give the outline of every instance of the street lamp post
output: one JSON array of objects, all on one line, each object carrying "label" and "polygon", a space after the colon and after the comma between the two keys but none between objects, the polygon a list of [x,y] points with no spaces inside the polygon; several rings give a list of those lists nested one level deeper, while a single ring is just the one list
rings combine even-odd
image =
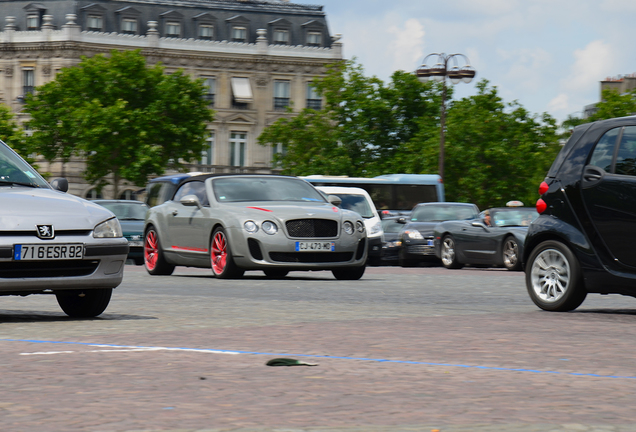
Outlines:
[{"label": "street lamp post", "polygon": [[[445,136],[446,104],[447,91],[446,80],[447,76],[453,85],[461,82],[470,83],[476,74],[475,69],[469,63],[468,58],[464,55],[459,53],[446,55],[445,53],[432,53],[425,57],[421,66],[417,69],[416,74],[422,82],[432,79],[438,82],[442,82],[442,100],[440,118],[440,147],[438,167],[440,177],[444,180]],[[437,63],[433,66],[429,67],[426,62],[431,56],[437,56]],[[458,64],[458,58],[462,58],[464,63],[461,68]],[[452,65],[449,69],[449,64],[452,60]]]}]

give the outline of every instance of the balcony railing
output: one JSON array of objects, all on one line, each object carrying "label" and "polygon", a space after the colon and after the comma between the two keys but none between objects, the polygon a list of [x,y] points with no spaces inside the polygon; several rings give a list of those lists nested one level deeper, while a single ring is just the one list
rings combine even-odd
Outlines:
[{"label": "balcony railing", "polygon": [[274,99],[274,110],[279,111],[285,111],[290,104],[290,98],[286,98],[276,97]]},{"label": "balcony railing", "polygon": [[306,103],[307,108],[313,109],[317,111],[322,109],[322,100],[320,99],[308,99],[307,98]]}]

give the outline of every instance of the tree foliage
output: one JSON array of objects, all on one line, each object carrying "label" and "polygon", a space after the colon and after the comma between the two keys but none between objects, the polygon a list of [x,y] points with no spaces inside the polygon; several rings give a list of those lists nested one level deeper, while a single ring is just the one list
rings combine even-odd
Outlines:
[{"label": "tree foliage", "polygon": [[628,116],[636,114],[636,89],[622,94],[617,91],[612,89],[606,89],[602,91],[602,101],[596,104],[596,112],[587,118],[579,118],[570,116],[563,122],[562,127],[566,129],[571,129],[581,124],[607,119]]},{"label": "tree foliage", "polygon": [[212,121],[213,115],[203,98],[204,90],[202,82],[192,79],[181,71],[166,75],[161,64],[149,68],[139,51],[111,51],[110,56],[100,55],[89,58],[84,57],[78,66],[62,70],[53,81],[37,88],[36,94],[26,99],[25,110],[33,117],[29,123],[34,132],[31,140],[33,149],[50,161],[59,158],[67,162],[73,154],[85,157],[87,166],[84,174],[87,181],[102,186],[106,184],[105,177],[113,174],[116,196],[119,180],[126,179],[139,186],[144,185],[150,175],[163,173],[167,165],[179,170],[183,163],[199,158],[205,144],[206,122]]},{"label": "tree foliage", "polygon": [[433,86],[420,83],[414,75],[399,71],[392,76],[390,84],[386,85],[376,77],[365,77],[361,66],[357,65],[352,61],[344,61],[331,66],[326,76],[315,81],[314,87],[324,97],[325,105],[322,110],[305,109],[296,117],[280,119],[262,133],[259,138],[259,143],[266,145],[282,144],[286,151],[284,156],[278,155],[278,161],[284,173],[297,175],[322,174],[360,176],[376,176],[392,170],[397,155],[404,153],[403,143],[411,140],[421,128],[423,119],[428,123],[435,122],[434,115],[439,104],[439,96]]},{"label": "tree foliage", "polygon": [[[352,62],[343,62],[332,67],[326,77],[317,80],[315,86],[327,103],[321,111],[305,110],[295,117],[280,120],[264,131],[258,140],[263,145],[283,143],[288,153],[278,158],[285,173],[297,175],[322,174],[328,175],[371,176],[392,173],[437,173],[440,137],[441,83],[420,83],[413,74],[398,71],[386,86],[380,79],[364,77],[362,68]],[[505,103],[487,80],[477,83],[478,94],[452,102],[452,87],[447,88],[450,101],[447,111],[445,155],[445,175],[446,199],[450,201],[473,202],[481,208],[504,205],[508,200],[520,200],[530,206],[536,200],[538,187],[560,148],[555,120],[547,114],[532,115],[517,102]]]},{"label": "tree foliage", "polygon": [[31,151],[29,147],[22,127],[16,122],[14,114],[9,107],[3,104],[0,104],[0,139],[11,147],[31,164],[33,160],[29,158]]},{"label": "tree foliage", "polygon": [[[486,79],[477,84],[477,94],[451,103],[448,113],[445,152],[445,177],[446,199],[450,201],[473,202],[483,209],[495,206],[503,206],[508,200],[519,200],[531,206],[537,198],[537,189],[560,148],[555,120],[547,114],[533,116],[517,102],[505,104],[494,87],[489,87]],[[423,159],[428,163],[423,167],[430,172],[436,172],[439,152],[439,142],[429,142],[423,153]]]}]

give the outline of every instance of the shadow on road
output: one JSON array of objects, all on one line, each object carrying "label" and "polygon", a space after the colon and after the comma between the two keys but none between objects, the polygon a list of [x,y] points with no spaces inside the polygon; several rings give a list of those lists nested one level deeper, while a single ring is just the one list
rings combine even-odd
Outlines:
[{"label": "shadow on road", "polygon": [[6,310],[0,310],[0,324],[5,323],[26,322],[57,322],[80,321],[117,321],[140,320],[153,320],[158,318],[149,316],[130,315],[105,313],[100,316],[92,318],[72,318],[62,313],[38,311]]}]

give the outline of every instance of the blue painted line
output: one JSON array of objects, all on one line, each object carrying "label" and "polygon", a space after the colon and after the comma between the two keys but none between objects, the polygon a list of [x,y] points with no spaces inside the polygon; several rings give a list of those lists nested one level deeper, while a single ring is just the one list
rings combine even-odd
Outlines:
[{"label": "blue painted line", "polygon": [[353,357],[307,354],[279,353],[250,351],[178,347],[129,346],[125,345],[64,341],[33,340],[25,339],[6,339],[0,338],[0,342],[19,342],[43,344],[60,344],[99,347],[138,349],[146,349],[150,350],[163,349],[175,351],[196,351],[208,353],[219,353],[274,356],[279,357],[298,357],[319,358],[337,360],[349,360],[382,363],[409,364],[418,365],[472,369],[477,369],[490,371],[519,372],[541,374],[549,374],[567,376],[636,380],[636,376],[603,375],[590,373],[564,372],[556,371],[518,368],[493,367],[487,366],[444,363],[372,358]]}]

